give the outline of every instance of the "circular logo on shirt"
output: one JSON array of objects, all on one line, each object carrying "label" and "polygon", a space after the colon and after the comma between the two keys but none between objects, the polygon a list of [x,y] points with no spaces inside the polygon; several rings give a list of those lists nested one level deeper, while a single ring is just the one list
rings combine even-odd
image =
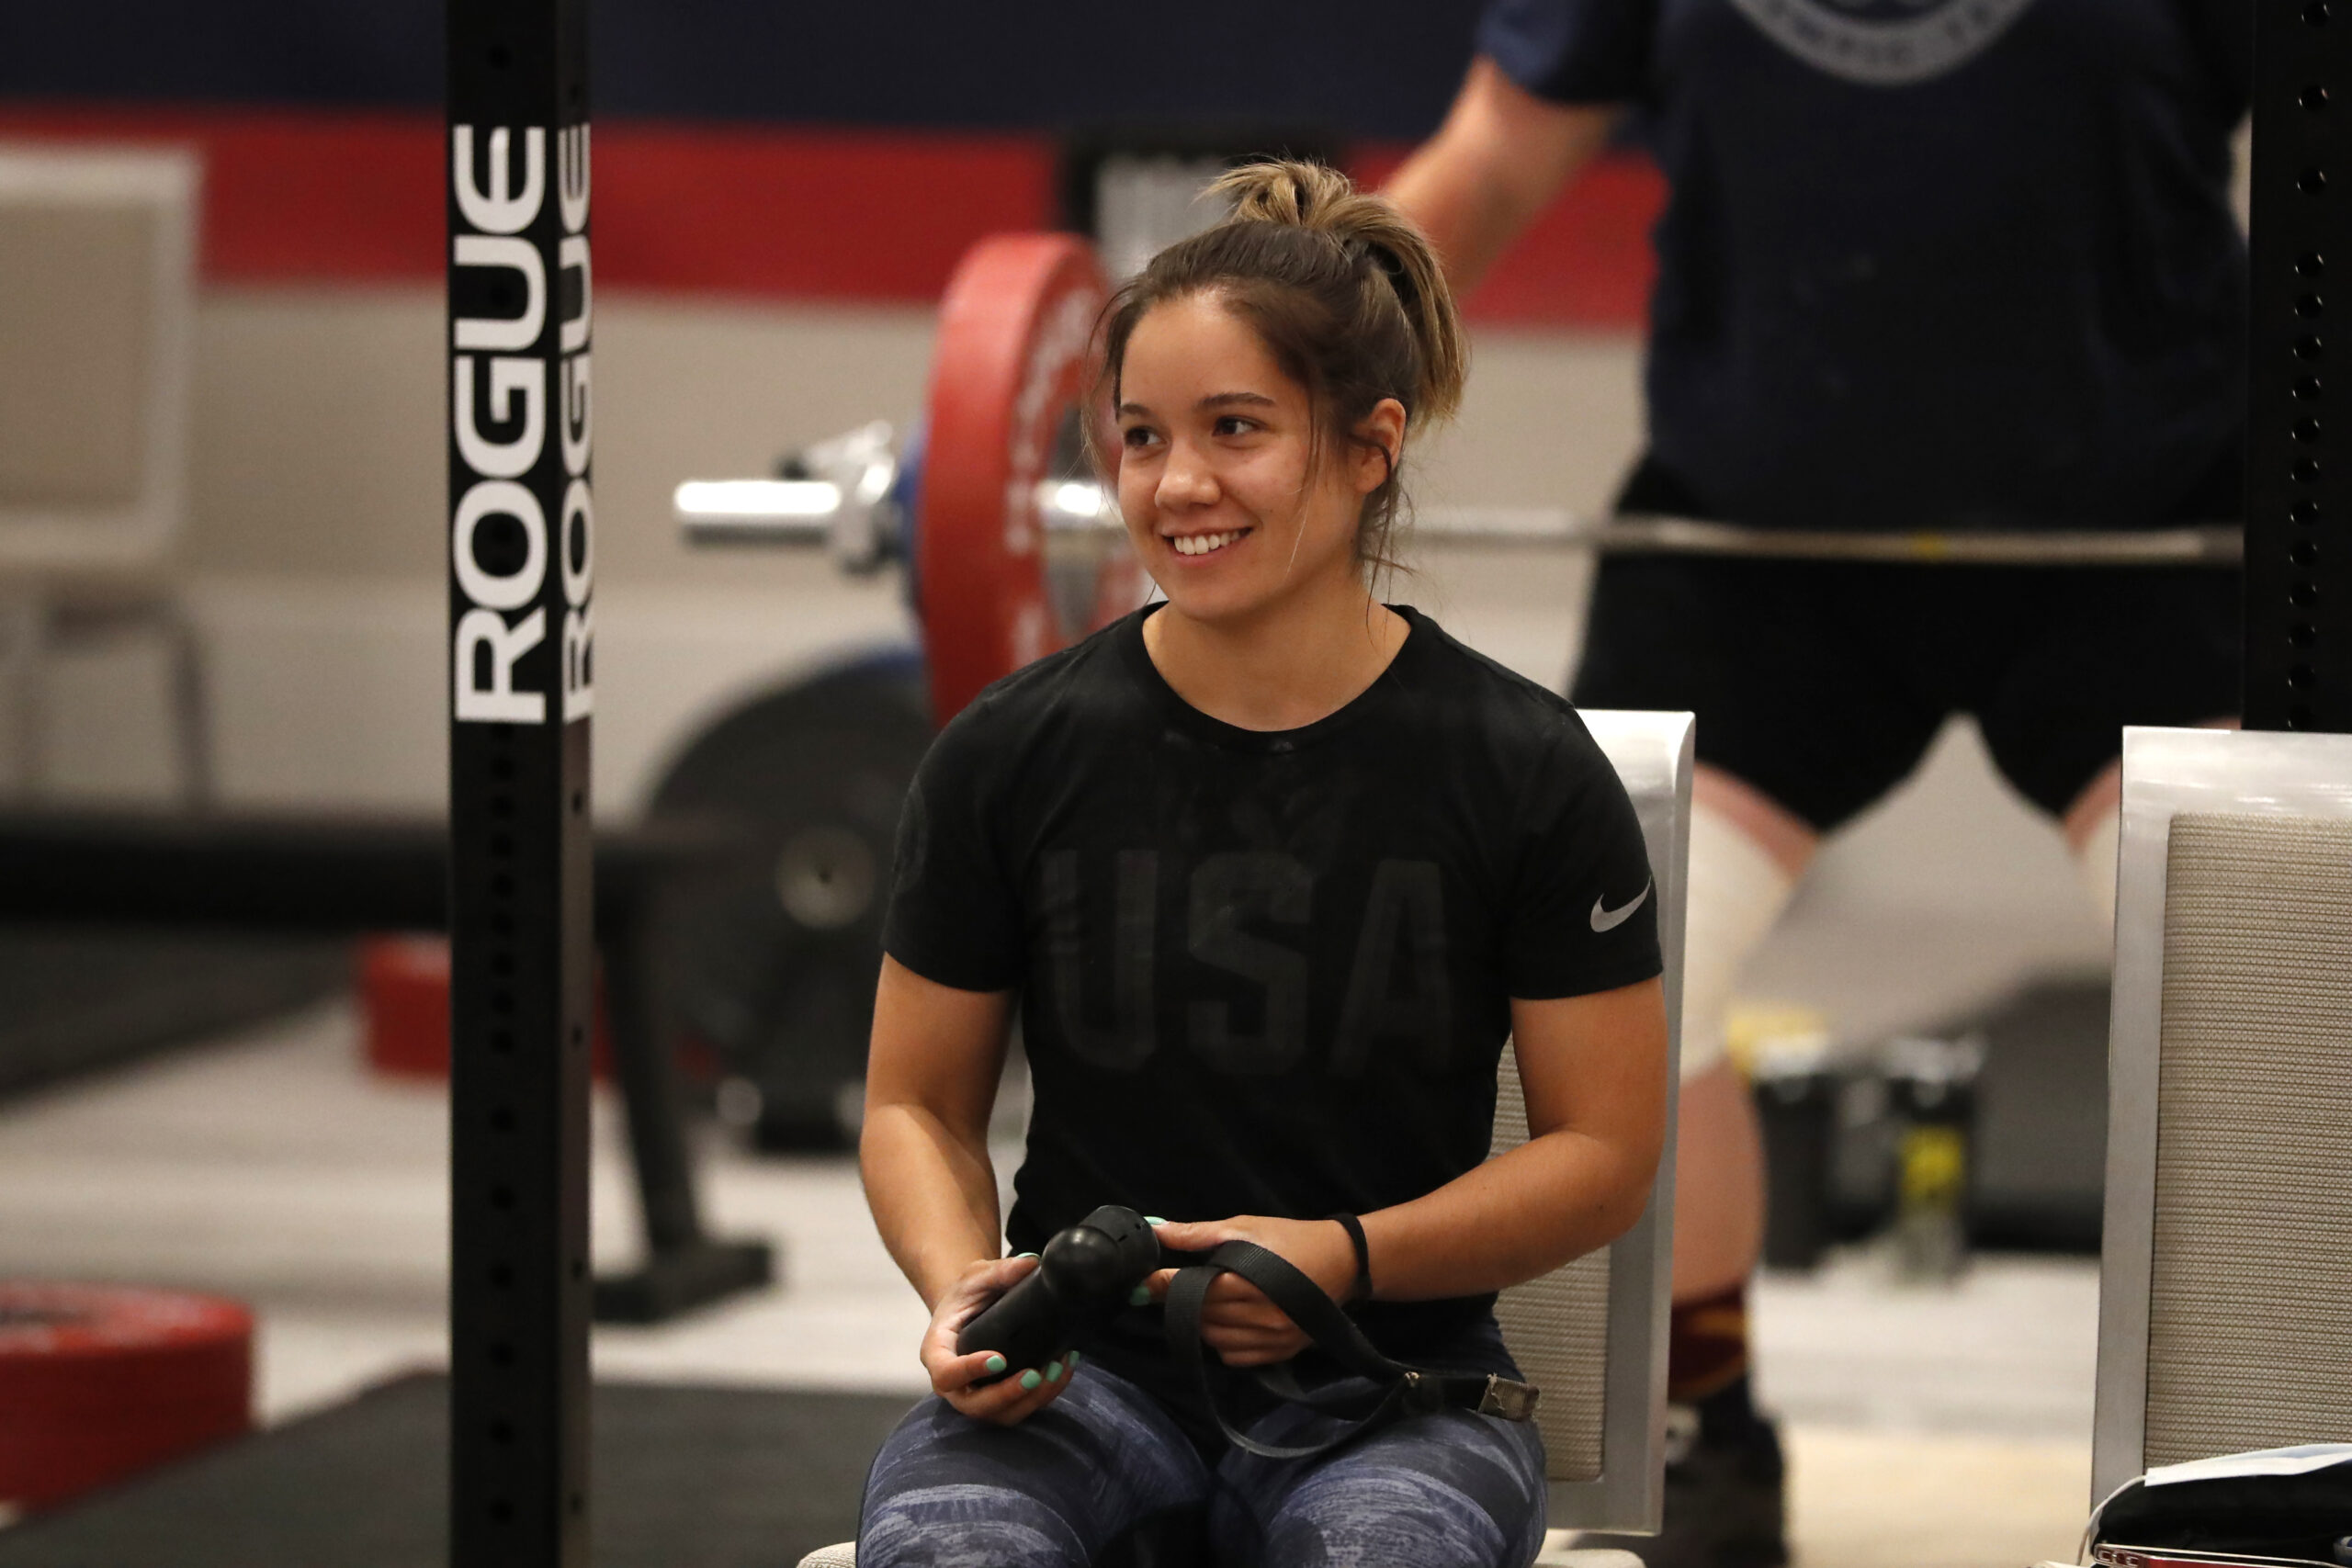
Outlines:
[{"label": "circular logo on shirt", "polygon": [[1832,75],[1864,85],[1899,86],[1936,77],[1962,66],[1990,46],[2033,0],[1732,0],[1732,4],[1770,37],[1798,58]]}]

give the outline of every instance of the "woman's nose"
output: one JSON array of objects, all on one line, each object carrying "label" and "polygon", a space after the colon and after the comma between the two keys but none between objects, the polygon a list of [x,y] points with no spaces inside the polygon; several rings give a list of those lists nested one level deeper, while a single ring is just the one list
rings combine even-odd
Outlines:
[{"label": "woman's nose", "polygon": [[1214,473],[1199,455],[1180,443],[1171,449],[1161,472],[1157,499],[1163,508],[1196,507],[1215,502],[1218,493]]}]

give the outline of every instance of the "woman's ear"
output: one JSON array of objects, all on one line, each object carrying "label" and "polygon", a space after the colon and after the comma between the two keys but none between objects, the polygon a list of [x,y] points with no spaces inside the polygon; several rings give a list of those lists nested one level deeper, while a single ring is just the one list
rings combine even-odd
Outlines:
[{"label": "woman's ear", "polygon": [[1400,460],[1407,423],[1407,412],[1398,399],[1383,399],[1355,427],[1353,434],[1358,443],[1352,478],[1359,495],[1369,494],[1393,476]]}]

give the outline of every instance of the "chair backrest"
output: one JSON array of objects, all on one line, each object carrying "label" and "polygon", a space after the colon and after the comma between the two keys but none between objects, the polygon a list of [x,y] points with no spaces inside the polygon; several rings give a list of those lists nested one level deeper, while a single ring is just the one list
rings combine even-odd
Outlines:
[{"label": "chair backrest", "polygon": [[[1506,1341],[1525,1375],[1544,1392],[1536,1413],[1547,1448],[1550,1525],[1587,1530],[1656,1531],[1661,1514],[1668,1317],[1670,1302],[1674,1109],[1670,1100],[1666,1149],[1642,1220],[1614,1245],[1502,1294],[1497,1311]],[[1584,709],[1582,717],[1626,785],[1645,835],[1655,880],[1669,1033],[1669,1084],[1679,1052],[1693,729],[1690,714]],[[1494,1153],[1514,1147],[1527,1137],[1523,1098],[1513,1058],[1506,1052],[1498,1087]]]},{"label": "chair backrest", "polygon": [[2095,1500],[2153,1465],[2293,1442],[2352,1439],[2352,736],[2135,728],[2125,730],[2094,1468]]},{"label": "chair backrest", "polygon": [[34,143],[0,144],[0,572],[102,573],[153,565],[167,551],[182,518],[193,310],[198,161],[179,152],[75,150]]}]

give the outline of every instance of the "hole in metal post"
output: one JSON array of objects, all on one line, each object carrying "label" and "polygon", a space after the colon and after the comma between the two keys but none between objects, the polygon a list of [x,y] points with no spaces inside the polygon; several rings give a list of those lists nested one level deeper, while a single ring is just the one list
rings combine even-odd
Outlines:
[{"label": "hole in metal post", "polygon": [[2308,112],[2318,112],[2325,108],[2329,101],[2329,94],[2324,85],[2313,84],[2306,86],[2298,96],[2297,102]]},{"label": "hole in metal post", "polygon": [[2324,313],[2324,299],[2315,293],[2305,293],[2297,297],[2293,305],[2294,311],[2300,318],[2315,318]]},{"label": "hole in metal post", "polygon": [[2297,358],[2307,361],[2314,361],[2322,357],[2324,351],[2324,342],[2317,334],[2303,334],[2297,339],[2293,346],[2293,353]]},{"label": "hole in metal post", "polygon": [[2310,608],[2314,606],[2320,598],[2316,585],[2307,581],[2295,583],[2289,591],[2288,598],[2290,604],[2298,608]]},{"label": "hole in metal post", "polygon": [[2324,169],[2315,166],[2304,169],[2299,175],[2296,182],[2298,190],[2309,195],[2316,195],[2324,192],[2327,185],[2327,175]]},{"label": "hole in metal post", "polygon": [[2300,400],[2318,400],[2322,395],[2323,385],[2320,379],[2313,376],[2299,377],[2292,384],[2290,389],[2292,397]]},{"label": "hole in metal post", "polygon": [[2322,509],[2316,501],[2305,499],[2295,502],[2290,509],[2290,515],[2293,522],[2299,525],[2308,526],[2315,525],[2322,515]]},{"label": "hole in metal post", "polygon": [[2308,648],[2313,645],[2317,638],[2315,626],[2307,621],[2291,626],[2288,635],[2290,643],[2296,648]]},{"label": "hole in metal post", "polygon": [[2316,565],[2320,554],[2317,543],[2305,539],[2295,542],[2289,549],[2289,558],[2291,563],[2299,567],[2308,568]]},{"label": "hole in metal post", "polygon": [[2315,483],[2321,476],[2322,467],[2318,458],[2306,457],[2296,460],[2291,467],[2292,477],[2298,483]]},{"label": "hole in metal post", "polygon": [[2324,258],[2317,252],[2306,252],[2298,256],[2294,264],[2294,269],[2298,276],[2308,278],[2316,278],[2324,273]]},{"label": "hole in metal post", "polygon": [[2320,421],[2309,417],[2294,422],[2290,428],[2291,438],[2301,444],[2312,444],[2319,440],[2322,434]]}]

